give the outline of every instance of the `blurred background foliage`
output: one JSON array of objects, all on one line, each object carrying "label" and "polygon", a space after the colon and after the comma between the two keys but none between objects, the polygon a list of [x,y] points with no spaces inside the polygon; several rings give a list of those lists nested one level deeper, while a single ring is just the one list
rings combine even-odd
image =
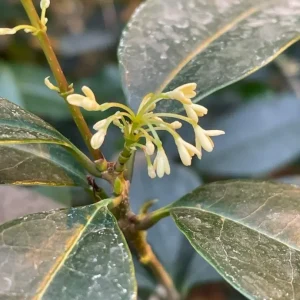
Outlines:
[{"label": "blurred background foliage", "polygon": [[[188,169],[177,164],[179,160],[173,143],[169,137],[164,138],[165,147],[171,158],[173,171],[170,176],[159,180],[150,180],[147,175],[144,159],[138,154],[136,158],[134,178],[131,192],[133,208],[136,212],[144,201],[155,198],[160,199],[156,207],[168,204],[203,183],[219,180],[235,178],[264,178],[300,184],[300,46],[298,42],[271,64],[242,81],[224,89],[203,100],[202,104],[209,108],[211,114],[200,120],[204,128],[216,128],[225,130],[226,135],[216,138],[216,147],[212,153],[206,153],[201,161],[194,161],[192,168]],[[99,102],[115,101],[126,102],[121,85],[117,60],[117,48],[122,29],[141,0],[52,0],[48,15],[49,20],[48,29],[54,48],[69,81],[74,83],[75,90],[79,92],[82,85],[87,85],[93,89]],[[64,102],[54,93],[48,90],[44,84],[44,77],[51,75],[47,63],[34,37],[21,33],[16,36],[1,36],[0,41],[0,96],[8,99],[36,114],[50,123],[86,153],[85,148]],[[164,220],[149,232],[149,237],[157,253],[173,276],[178,287],[186,292],[188,299],[244,299],[237,292],[233,291],[209,265],[195,253],[170,220]],[[0,219],[1,223],[25,214],[57,207],[88,204],[91,199],[79,188],[49,188],[43,187],[25,188],[1,187]],[[10,27],[29,22],[18,0],[0,0],[0,27]],[[113,127],[109,133],[102,150],[107,158],[111,159],[116,156],[123,143],[121,134]],[[140,286],[140,297],[145,299],[155,291],[154,281],[148,271],[137,265],[137,270]],[[83,112],[90,125],[102,118],[106,114]],[[192,140],[192,132],[184,126],[181,130],[183,136],[188,140]]]}]

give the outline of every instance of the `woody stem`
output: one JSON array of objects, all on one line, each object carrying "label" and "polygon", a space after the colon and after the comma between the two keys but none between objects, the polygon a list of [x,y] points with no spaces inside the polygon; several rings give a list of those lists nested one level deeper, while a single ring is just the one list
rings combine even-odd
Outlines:
[{"label": "woody stem", "polygon": [[[52,47],[50,40],[46,32],[45,27],[41,22],[40,18],[33,4],[32,0],[20,0],[28,16],[32,26],[36,28],[37,32],[36,36],[45,55],[54,77],[58,85],[61,97],[65,100],[70,91],[70,88],[65,76],[60,65]],[[67,103],[68,106],[75,123],[78,128],[81,135],[86,145],[94,159],[97,160],[103,158],[102,153],[98,150],[93,149],[90,144],[90,140],[92,136],[88,126],[81,112],[79,107],[74,106]]]}]

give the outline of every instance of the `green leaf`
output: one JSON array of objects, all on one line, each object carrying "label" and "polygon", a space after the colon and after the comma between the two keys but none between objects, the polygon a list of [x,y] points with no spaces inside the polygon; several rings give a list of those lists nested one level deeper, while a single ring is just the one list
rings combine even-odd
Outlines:
[{"label": "green leaf", "polygon": [[32,143],[50,143],[64,145],[64,146],[72,148],[73,146],[68,140],[51,126],[35,115],[25,110],[11,102],[3,98],[0,98],[0,143],[3,144],[14,143],[12,144],[29,142]]},{"label": "green leaf", "polygon": [[[151,92],[159,92],[169,90],[189,82],[196,82],[198,95],[195,101],[199,100],[219,89],[243,78],[265,65],[288,47],[299,39],[299,27],[300,23],[299,0],[256,0],[222,1],[200,0],[149,0],[136,11],[123,35],[119,49],[119,57],[122,70],[123,82],[130,104],[136,109],[139,105],[143,96]],[[164,101],[157,109],[161,111],[175,111],[179,108],[174,101]]]},{"label": "green leaf", "polygon": [[131,255],[124,237],[117,224],[116,220],[106,207],[107,200],[100,203],[85,207],[51,211],[29,215],[4,224],[0,226],[1,238],[0,255],[1,259],[0,274],[0,299],[7,299],[62,300],[77,299],[93,300],[97,299],[116,300],[136,299],[136,285]]},{"label": "green leaf", "polygon": [[76,160],[73,156],[80,160],[84,166],[88,168],[94,166],[82,153],[62,135],[51,126],[33,114],[26,111],[5,99],[0,97],[0,183],[5,184],[28,184],[72,186],[77,185],[87,187],[86,172]]},{"label": "green leaf", "polygon": [[31,185],[65,186],[80,186],[88,188],[88,185],[86,177],[86,172],[67,150],[60,146],[49,144],[15,144],[1,145],[0,143],[0,184]]},{"label": "green leaf", "polygon": [[250,299],[300,299],[300,292],[299,276],[300,272],[300,250],[299,233],[300,223],[299,218],[300,208],[299,204],[300,194],[300,189],[291,185],[267,182],[249,181],[226,181],[213,183],[199,188],[188,194],[171,206],[170,212],[179,229],[183,232],[192,245],[207,261],[211,263],[226,280]]}]

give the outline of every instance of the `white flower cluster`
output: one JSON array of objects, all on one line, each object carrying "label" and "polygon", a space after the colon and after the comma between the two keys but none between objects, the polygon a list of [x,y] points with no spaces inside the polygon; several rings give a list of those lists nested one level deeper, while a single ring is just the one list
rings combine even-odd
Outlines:
[{"label": "white flower cluster", "polygon": [[[93,128],[97,131],[93,136],[91,140],[91,144],[94,149],[100,148],[107,134],[107,130],[111,123],[119,127],[124,134],[125,139],[129,144],[127,146],[133,151],[140,147],[144,152],[146,157],[148,168],[148,174],[152,178],[157,176],[161,178],[166,174],[170,174],[170,164],[157,131],[162,130],[168,131],[173,137],[179,153],[182,163],[187,166],[191,166],[192,158],[196,155],[200,160],[202,156],[202,149],[210,152],[214,149],[214,144],[211,137],[224,134],[224,131],[218,130],[205,130],[198,124],[199,118],[207,114],[207,109],[200,105],[193,103],[191,99],[196,96],[196,83],[190,83],[181,86],[169,92],[157,95],[149,94],[144,97],[136,114],[128,107],[119,103],[106,103],[99,105],[96,100],[94,93],[86,86],[82,87],[83,95],[77,94],[72,94],[67,97],[67,100],[70,104],[78,106],[90,111],[103,111],[113,107],[123,108],[124,112],[119,111],[113,115],[96,123]],[[170,101],[175,100],[181,102],[186,112],[186,116],[170,113],[157,113],[153,112],[157,102],[162,100]],[[175,131],[183,125],[177,120],[171,123],[164,121],[163,118],[173,118],[185,121],[192,125],[195,135],[195,145],[188,143]],[[156,156],[152,162],[150,157],[155,153],[155,149],[157,149]],[[140,142],[141,138],[145,140],[145,144]]]}]

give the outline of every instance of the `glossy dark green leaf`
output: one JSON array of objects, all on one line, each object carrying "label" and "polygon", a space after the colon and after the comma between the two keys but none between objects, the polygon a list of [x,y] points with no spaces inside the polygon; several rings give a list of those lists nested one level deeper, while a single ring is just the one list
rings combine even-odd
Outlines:
[{"label": "glossy dark green leaf", "polygon": [[[136,11],[123,35],[119,50],[119,55],[124,84],[130,104],[136,109],[144,96],[150,92],[159,92],[169,90],[189,82],[196,82],[198,95],[196,102],[207,95],[244,77],[255,71],[269,62],[290,45],[298,40],[300,31],[300,0],[220,0],[216,1],[208,0],[148,0]],[[162,111],[177,111],[178,107],[174,101],[167,101],[157,108]]]},{"label": "glossy dark green leaf", "polygon": [[100,299],[111,300],[136,300],[136,286],[132,261],[130,251],[113,215],[108,210],[105,201],[94,205],[66,210],[57,210],[29,215],[4,224],[0,226],[1,237],[0,242],[0,299],[45,300],[79,300],[83,299],[90,300]]},{"label": "glossy dark green leaf", "polygon": [[3,98],[0,98],[0,142],[1,144],[30,142],[35,143],[54,143],[63,145],[71,148],[72,146],[70,142],[63,136],[51,126],[35,115],[23,109],[17,105]]},{"label": "glossy dark green leaf", "polygon": [[188,194],[173,205],[170,210],[173,218],[177,225],[198,252],[209,262],[213,265],[224,278],[245,295],[251,299],[300,299],[300,237],[299,233],[300,227],[300,188],[291,185],[267,182],[249,181],[226,181],[213,183],[199,188]]},{"label": "glossy dark green leaf", "polygon": [[1,145],[0,143],[0,184],[31,185],[67,186],[79,186],[88,187],[85,171],[66,149],[58,145],[46,144],[17,144]]},{"label": "glossy dark green leaf", "polygon": [[50,125],[41,119],[5,99],[0,97],[0,184],[27,184],[71,186],[76,185],[87,187],[86,172],[77,160],[81,161],[87,168],[93,165],[83,153],[82,153],[62,135]]}]

